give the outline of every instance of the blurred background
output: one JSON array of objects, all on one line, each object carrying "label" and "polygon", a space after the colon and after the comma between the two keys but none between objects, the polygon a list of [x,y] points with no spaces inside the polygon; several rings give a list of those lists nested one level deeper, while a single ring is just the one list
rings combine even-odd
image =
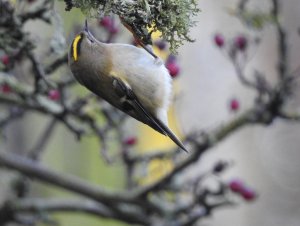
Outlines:
[{"label": "blurred background", "polygon": [[[246,76],[251,76],[255,70],[262,72],[273,85],[277,78],[278,49],[276,35],[273,25],[267,25],[262,29],[249,29],[233,12],[239,2],[234,0],[199,0],[199,6],[201,10],[196,19],[198,23],[191,31],[191,36],[196,41],[192,43],[187,43],[179,49],[177,59],[180,71],[174,82],[174,99],[170,115],[172,128],[182,137],[192,131],[209,130],[235,117],[253,105],[255,92],[241,84],[224,49],[238,36],[246,37],[248,41],[247,52],[244,60]],[[241,178],[255,188],[259,195],[258,199],[253,202],[241,204],[233,208],[224,208],[214,212],[213,216],[204,220],[204,225],[277,226],[285,225],[298,226],[300,222],[300,153],[299,124],[277,120],[269,126],[265,127],[257,125],[249,126],[237,131],[214,148],[208,151],[197,165],[187,172],[190,176],[208,168],[219,159],[227,160],[233,164],[229,171],[224,175],[224,179]],[[57,170],[76,175],[87,180],[113,190],[125,188],[124,169],[118,160],[110,166],[100,157],[98,139],[91,137],[84,137],[79,143],[65,127],[57,123],[42,159],[45,164]],[[25,120],[16,121],[4,130],[6,141],[1,143],[1,148],[9,150],[29,150],[39,137],[42,130],[49,122],[49,118],[34,113],[26,114]],[[300,4],[298,0],[281,0],[282,12],[280,20],[288,34],[289,60],[289,67],[293,70],[299,66],[300,52],[299,22],[300,18]],[[134,149],[144,151],[155,149],[173,147],[171,142],[133,120],[127,119],[125,127],[129,137],[135,137],[138,141]],[[85,18],[79,10],[73,8],[71,12],[64,12],[64,3],[57,1],[54,8],[62,18],[63,32],[67,42],[61,44],[67,49],[74,36],[74,27],[81,28]],[[26,29],[31,32],[31,37],[40,43],[37,51],[40,56],[44,56],[46,47],[54,36],[60,32],[38,21],[33,21],[26,24]],[[60,220],[62,225],[78,226],[84,224],[91,226],[95,225],[120,226],[124,224],[104,219],[100,224],[99,219],[81,214],[64,214],[55,214],[55,218]],[[34,186],[31,192],[37,196],[72,196],[68,193],[33,181]],[[10,188],[9,183],[13,175],[0,169],[0,200],[5,198]],[[247,7],[258,12],[270,12],[271,0],[250,0]],[[294,111],[299,111],[300,97],[299,87],[295,86],[294,93],[286,107]],[[130,33],[117,23],[120,30],[114,41],[128,43],[132,41]],[[69,68],[61,68],[55,76],[71,76]],[[215,41],[216,34],[221,35],[225,43],[223,47],[218,46]],[[96,21],[90,20],[93,31],[100,36]],[[75,86],[76,92],[80,95],[87,93],[83,87]],[[26,64],[18,69],[20,74],[26,73]],[[231,108],[233,99],[238,104],[237,110]],[[25,4],[21,7],[35,7]]]}]

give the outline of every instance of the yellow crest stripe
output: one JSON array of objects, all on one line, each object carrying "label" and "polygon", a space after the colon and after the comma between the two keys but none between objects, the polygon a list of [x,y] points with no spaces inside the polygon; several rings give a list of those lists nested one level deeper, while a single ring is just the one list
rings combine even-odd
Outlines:
[{"label": "yellow crest stripe", "polygon": [[78,58],[78,44],[80,40],[82,37],[81,35],[77,35],[74,40],[73,43],[73,52],[72,50],[73,54],[73,57],[76,62]]}]

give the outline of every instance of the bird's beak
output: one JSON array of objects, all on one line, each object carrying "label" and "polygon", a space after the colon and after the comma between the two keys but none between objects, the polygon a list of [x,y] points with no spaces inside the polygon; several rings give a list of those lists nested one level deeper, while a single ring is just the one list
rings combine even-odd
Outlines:
[{"label": "bird's beak", "polygon": [[89,33],[87,20],[86,18],[85,22],[84,31],[87,31],[85,32]]},{"label": "bird's beak", "polygon": [[94,37],[90,31],[89,32],[87,20],[85,20],[85,23],[84,30],[87,34],[87,36],[90,40],[91,41],[93,42],[96,41],[95,37]]}]

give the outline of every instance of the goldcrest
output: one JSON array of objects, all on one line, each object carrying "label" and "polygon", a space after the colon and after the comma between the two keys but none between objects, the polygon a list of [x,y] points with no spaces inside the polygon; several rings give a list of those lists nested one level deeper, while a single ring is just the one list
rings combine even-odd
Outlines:
[{"label": "goldcrest", "polygon": [[148,125],[160,133],[169,137],[183,150],[187,151],[182,143],[168,127],[168,123],[167,112],[170,100],[172,85],[171,77],[160,59],[156,59],[143,49],[127,44],[109,44],[98,41],[90,32],[86,23],[84,28],[74,39],[71,45],[68,58],[69,65],[72,72],[77,81],[82,85],[117,108],[136,119]]}]

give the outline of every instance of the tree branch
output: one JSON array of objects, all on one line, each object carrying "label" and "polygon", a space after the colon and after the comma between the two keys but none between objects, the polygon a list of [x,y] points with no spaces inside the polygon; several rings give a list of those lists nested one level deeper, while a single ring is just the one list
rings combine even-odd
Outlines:
[{"label": "tree branch", "polygon": [[34,160],[40,159],[39,158],[47,143],[50,138],[53,131],[55,127],[56,123],[57,120],[52,118],[41,135],[38,139],[38,140],[35,146],[29,152],[29,153],[28,157]]},{"label": "tree branch", "polygon": [[15,214],[24,214],[22,213],[29,214],[27,213],[34,214],[38,214],[42,212],[48,212],[46,213],[55,212],[86,213],[97,217],[106,218],[111,218],[127,222],[128,223],[143,223],[144,221],[133,219],[127,219],[113,211],[107,206],[90,200],[80,199],[82,200],[64,199],[59,198],[55,199],[51,198],[51,199],[28,198],[26,199],[22,199],[11,201],[7,204]]},{"label": "tree branch", "polygon": [[67,63],[68,60],[67,55],[68,54],[64,54],[64,55],[59,58],[58,58],[54,61],[47,67],[45,68],[45,72],[46,74],[50,74],[52,73],[61,66]]},{"label": "tree branch", "polygon": [[16,170],[25,175],[39,180],[68,190],[79,194],[100,202],[115,204],[122,202],[129,203],[135,203],[134,196],[130,193],[115,192],[111,192],[97,186],[89,185],[84,181],[70,175],[63,175],[59,172],[54,171],[34,161],[24,157],[14,154],[0,151],[0,166]]},{"label": "tree branch", "polygon": [[278,53],[279,59],[278,67],[279,69],[279,75],[280,79],[284,79],[287,75],[287,50],[286,41],[287,35],[284,30],[282,26],[279,21],[280,7],[280,2],[277,0],[272,0],[273,6],[272,12],[271,13],[273,16],[275,20],[276,30],[278,38],[278,45],[279,55]]}]

